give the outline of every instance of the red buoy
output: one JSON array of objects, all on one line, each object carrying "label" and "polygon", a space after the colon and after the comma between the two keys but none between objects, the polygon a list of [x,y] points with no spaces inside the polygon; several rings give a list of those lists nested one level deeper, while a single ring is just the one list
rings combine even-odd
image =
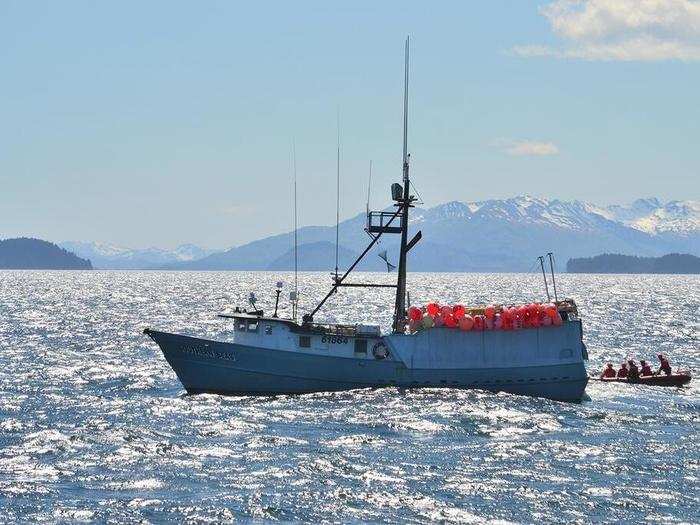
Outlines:
[{"label": "red buoy", "polygon": [[473,328],[474,324],[474,318],[470,315],[466,315],[464,316],[458,320],[460,330],[466,331],[470,331]]},{"label": "red buoy", "polygon": [[409,320],[416,321],[418,321],[422,319],[422,313],[420,309],[414,306],[410,306],[408,310],[408,314]]},{"label": "red buoy", "polygon": [[455,320],[453,315],[444,315],[443,313],[442,317],[443,321],[445,327],[449,328],[453,328],[457,327],[457,321]]}]

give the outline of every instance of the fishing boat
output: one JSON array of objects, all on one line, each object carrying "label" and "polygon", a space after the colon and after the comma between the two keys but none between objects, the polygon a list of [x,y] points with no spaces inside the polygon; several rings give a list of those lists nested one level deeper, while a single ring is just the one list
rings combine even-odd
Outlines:
[{"label": "fishing boat", "polygon": [[[409,240],[409,214],[417,199],[411,193],[407,137],[408,115],[409,42],[407,38],[405,53],[402,183],[393,183],[390,190],[394,208],[389,211],[367,211],[366,231],[371,239],[367,247],[342,275],[336,269],[329,292],[310,312],[297,319],[298,293],[292,292],[292,318],[281,318],[275,313],[267,315],[252,302],[252,309],[238,307],[230,313],[220,315],[234,327],[230,340],[212,340],[150,329],[143,330],[158,346],[188,393],[213,393],[233,395],[267,395],[338,391],[373,387],[478,389],[575,402],[583,397],[588,378],[584,362],[588,358],[582,335],[582,323],[573,300],[554,302],[557,323],[550,326],[533,324],[526,328],[519,323],[509,330],[490,330],[488,320],[470,330],[447,326],[417,327],[408,320],[406,280],[410,251],[423,238],[420,230]],[[384,334],[379,326],[362,324],[327,324],[316,322],[316,316],[329,299],[346,287],[393,288],[395,293],[392,328]],[[357,265],[386,234],[401,236],[396,284],[354,282],[348,279]],[[499,306],[497,310],[505,312],[507,307]]]},{"label": "fishing boat", "polygon": [[679,387],[687,384],[691,381],[692,377],[689,372],[682,372],[680,371],[669,375],[663,375],[641,376],[636,380],[630,380],[627,378],[598,378],[598,380],[607,383],[615,383],[636,384],[650,386],[662,386]]}]

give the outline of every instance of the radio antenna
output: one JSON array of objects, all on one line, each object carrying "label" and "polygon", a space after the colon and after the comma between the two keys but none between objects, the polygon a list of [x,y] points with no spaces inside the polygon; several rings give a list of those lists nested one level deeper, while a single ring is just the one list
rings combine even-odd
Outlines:
[{"label": "radio antenna", "polygon": [[294,204],[294,211],[293,215],[294,227],[294,296],[292,302],[292,316],[295,322],[297,319],[298,293],[298,223],[297,200],[297,171],[296,154],[295,141],[293,141],[293,182]]},{"label": "radio antenna", "polygon": [[336,188],[337,192],[336,213],[336,238],[335,261],[335,280],[337,283],[338,277],[339,249],[339,215],[340,193],[340,110],[338,106],[337,113],[337,167]]},{"label": "radio antenna", "polygon": [[369,215],[370,205],[370,194],[371,190],[372,174],[372,160],[370,160],[369,163],[369,176],[367,192],[367,200],[366,211],[367,215]]}]

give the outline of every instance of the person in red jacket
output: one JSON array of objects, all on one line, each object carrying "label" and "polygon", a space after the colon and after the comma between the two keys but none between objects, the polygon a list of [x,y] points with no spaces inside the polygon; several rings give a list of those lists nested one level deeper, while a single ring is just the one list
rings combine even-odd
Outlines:
[{"label": "person in red jacket", "polygon": [[616,376],[616,372],[614,368],[612,363],[607,363],[607,364],[600,377],[601,379],[604,378],[615,378]]},{"label": "person in red jacket", "polygon": [[672,370],[669,361],[662,355],[664,354],[658,354],[658,358],[660,362],[660,367],[658,371],[657,370],[657,375],[661,374],[661,372],[668,376],[672,375]]},{"label": "person in red jacket", "polygon": [[617,373],[617,378],[627,378],[628,374],[627,363],[623,362],[620,368]]},{"label": "person in red jacket", "polygon": [[650,365],[644,360],[639,361],[641,365],[640,372],[640,376],[652,376],[653,372]]}]

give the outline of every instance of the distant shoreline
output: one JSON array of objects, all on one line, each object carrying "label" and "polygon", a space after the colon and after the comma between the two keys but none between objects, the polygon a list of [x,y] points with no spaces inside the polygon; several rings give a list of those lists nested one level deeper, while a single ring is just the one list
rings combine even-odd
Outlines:
[{"label": "distant shoreline", "polygon": [[619,254],[602,254],[594,257],[570,259],[567,263],[567,273],[606,274],[643,274],[658,275],[662,274],[673,275],[689,275],[700,274],[700,258],[689,254],[672,253],[659,257],[641,257]]},{"label": "distant shoreline", "polygon": [[38,239],[22,237],[0,240],[0,269],[13,270],[93,270],[90,260],[81,258],[69,251],[49,242]]}]

